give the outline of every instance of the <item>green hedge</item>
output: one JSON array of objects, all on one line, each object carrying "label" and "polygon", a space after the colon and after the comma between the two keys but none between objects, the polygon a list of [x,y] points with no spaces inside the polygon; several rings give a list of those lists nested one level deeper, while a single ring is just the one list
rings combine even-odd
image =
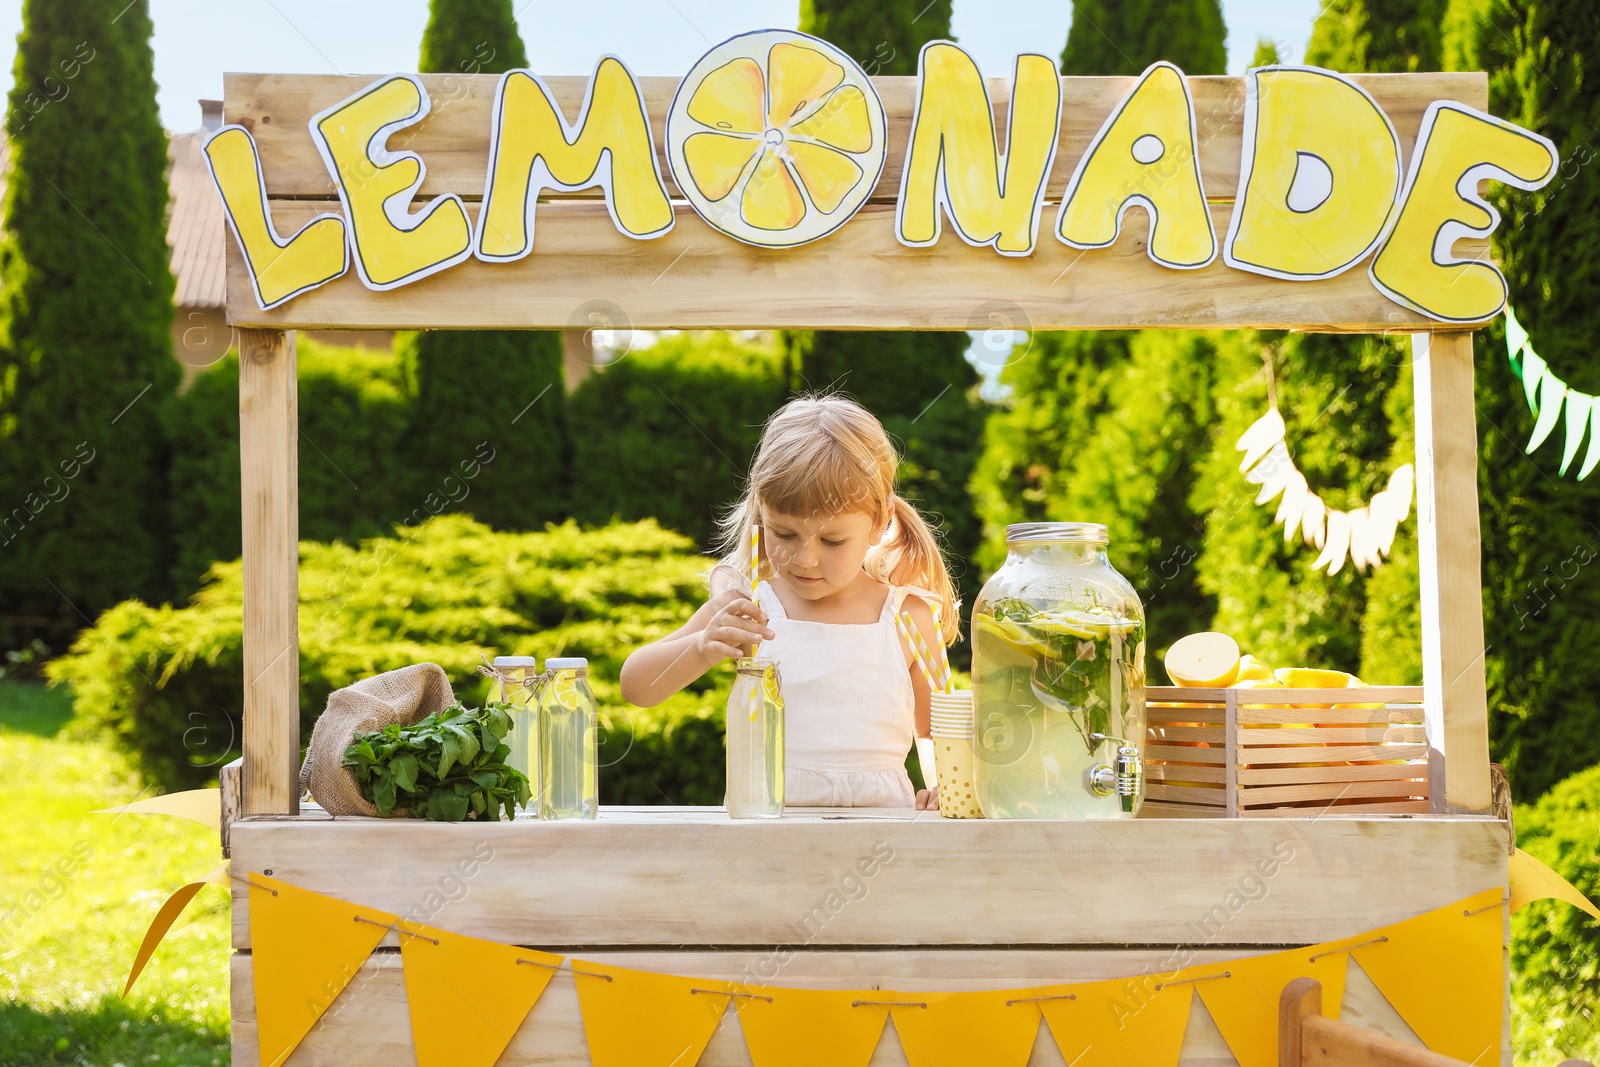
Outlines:
[{"label": "green hedge", "polygon": [[[1515,1057],[1518,1064],[1553,1065],[1566,1057],[1600,1060],[1600,925],[1575,907],[1560,901],[1534,901],[1513,917],[1511,951]],[[1534,804],[1516,807],[1515,819],[1519,846],[1557,871],[1593,901],[1600,897],[1600,768],[1596,766],[1567,778],[1554,786]]]},{"label": "green hedge", "polygon": [[[303,337],[297,344],[299,439],[298,451],[300,536],[313,542],[386,535],[394,524],[421,520],[444,508],[428,509],[427,492],[414,481],[400,457],[413,404],[401,362],[389,351],[326,345]],[[170,407],[165,428],[172,443],[171,512],[176,545],[173,584],[181,600],[197,589],[213,561],[237,559],[241,553],[238,359],[236,352],[203,374]],[[465,447],[462,459],[472,459],[472,447]]]},{"label": "green hedge", "polygon": [[[300,543],[301,737],[306,740],[331,691],[374,673],[424,660],[441,664],[464,702],[482,702],[488,681],[476,672],[483,655],[587,655],[605,726],[601,796],[603,803],[720,803],[723,789],[722,713],[731,672],[717,669],[659,707],[645,711],[622,703],[616,679],[629,651],[679,627],[705,598],[700,576],[708,561],[694,554],[688,540],[649,521],[581,531],[573,522],[538,533],[497,533],[465,516],[439,516],[401,534],[348,544]],[[199,786],[238,753],[242,704],[242,568],[236,561],[215,566],[190,607],[124,602],[109,610],[45,671],[52,682],[71,684],[82,730],[107,731],[134,756],[145,775],[169,790]]]},{"label": "green hedge", "polygon": [[786,398],[781,355],[770,341],[749,341],[728,333],[682,333],[668,336],[587,378],[568,400],[567,415],[573,448],[572,517],[590,524],[652,518],[708,547],[714,542],[716,514],[736,500],[766,420]]}]

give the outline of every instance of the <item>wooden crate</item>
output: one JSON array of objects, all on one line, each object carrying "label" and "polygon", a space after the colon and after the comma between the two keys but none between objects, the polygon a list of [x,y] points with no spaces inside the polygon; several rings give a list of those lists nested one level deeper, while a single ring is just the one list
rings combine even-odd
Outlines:
[{"label": "wooden crate", "polygon": [[[1434,791],[1421,687],[1375,687],[1364,689],[1202,689],[1152,686],[1147,692],[1146,800],[1143,814],[1154,817],[1312,817],[1321,812],[1368,815],[1429,813]],[[1357,701],[1377,707],[1351,707]]]}]

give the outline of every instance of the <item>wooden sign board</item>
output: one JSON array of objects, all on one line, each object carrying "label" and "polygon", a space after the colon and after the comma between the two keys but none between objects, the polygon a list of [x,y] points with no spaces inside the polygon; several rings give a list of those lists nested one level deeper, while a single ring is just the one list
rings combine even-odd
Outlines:
[{"label": "wooden sign board", "polygon": [[[1051,233],[1067,184],[1108,118],[1140,80],[1132,78],[1061,78],[1058,139],[1043,187],[1043,222],[1031,253],[1016,256],[966,243],[947,221],[936,243],[914,248],[897,239],[896,211],[917,104],[918,77],[871,78],[886,121],[886,152],[880,176],[860,209],[833,233],[795,248],[762,248],[720,234],[689,205],[667,162],[666,124],[679,79],[637,79],[673,217],[670,231],[645,241],[620,233],[597,188],[541,194],[532,253],[512,262],[466,260],[401,288],[376,292],[351,272],[263,311],[236,241],[228,247],[228,312],[234,325],[267,328],[658,328],[1019,329],[1264,327],[1330,332],[1409,332],[1471,325],[1436,321],[1390,299],[1375,287],[1363,263],[1328,280],[1292,281],[1229,267],[1220,256],[1199,269],[1173,270],[1151,261],[1147,212],[1126,211],[1117,238],[1105,248],[1072,248]],[[377,79],[361,77],[234,74],[225,79],[225,119],[249,131],[257,144],[268,211],[279,234],[290,235],[319,213],[340,213],[339,193],[307,124]],[[485,192],[499,75],[421,75],[433,107],[420,121],[391,135],[389,150],[417,153],[426,168],[411,210],[435,196],[454,194],[475,224]],[[1194,109],[1194,140],[1208,213],[1219,243],[1230,230],[1245,138],[1247,80],[1234,77],[1185,78]],[[1487,105],[1485,74],[1349,75],[1394,125],[1403,172],[1430,105],[1448,99],[1480,110]],[[581,113],[592,79],[578,77],[543,80],[569,124]],[[1007,134],[1012,80],[986,79],[1002,152]],[[1457,256],[1487,258],[1487,241],[1468,235],[1453,243]]]}]

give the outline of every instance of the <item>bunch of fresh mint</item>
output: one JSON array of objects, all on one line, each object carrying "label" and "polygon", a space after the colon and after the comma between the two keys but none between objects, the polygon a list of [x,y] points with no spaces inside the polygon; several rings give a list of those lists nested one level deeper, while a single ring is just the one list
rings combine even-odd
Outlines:
[{"label": "bunch of fresh mint", "polygon": [[492,703],[480,710],[455,703],[410,725],[392,724],[379,731],[355,735],[341,763],[355,773],[362,795],[376,805],[380,816],[388,817],[399,810],[419,818],[455,822],[471,818],[497,822],[502,808],[507,819],[514,819],[516,808],[528,803],[532,792],[527,776],[505,763],[511,749],[501,741],[512,729],[507,705]]}]

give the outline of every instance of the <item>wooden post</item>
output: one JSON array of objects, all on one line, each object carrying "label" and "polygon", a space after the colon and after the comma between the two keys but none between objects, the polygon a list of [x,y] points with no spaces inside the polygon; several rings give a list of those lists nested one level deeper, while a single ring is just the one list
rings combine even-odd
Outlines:
[{"label": "wooden post", "polygon": [[1434,811],[1455,813],[1490,813],[1492,806],[1489,760],[1477,478],[1477,453],[1472,334],[1465,332],[1413,335],[1418,527],[1423,672],[1427,731],[1434,758],[1442,764],[1444,790],[1433,789]]},{"label": "wooden post", "polygon": [[244,682],[243,733],[243,814],[299,814],[298,765],[299,751],[298,542],[297,385],[295,335],[290,331],[240,329],[240,396]]}]

